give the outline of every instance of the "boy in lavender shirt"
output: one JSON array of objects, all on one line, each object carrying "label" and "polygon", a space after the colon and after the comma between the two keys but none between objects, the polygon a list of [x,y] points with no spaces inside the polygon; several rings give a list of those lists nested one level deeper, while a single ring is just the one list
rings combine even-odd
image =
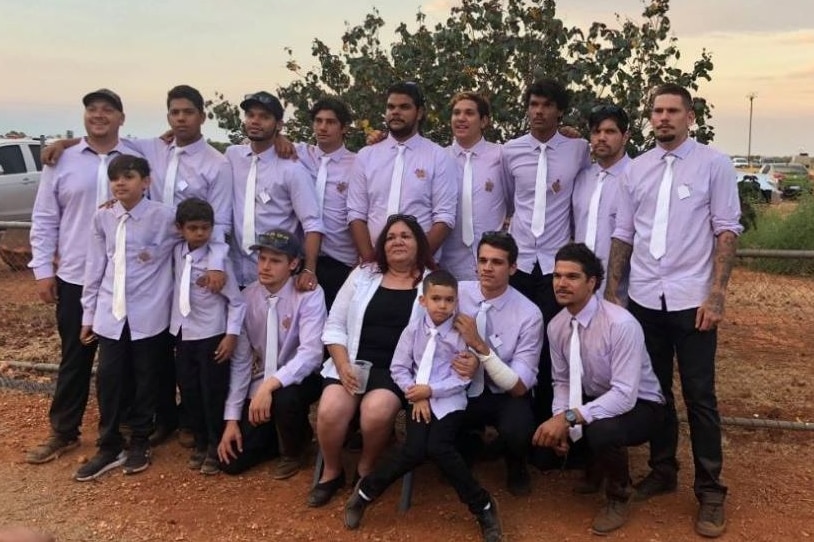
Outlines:
[{"label": "boy in lavender shirt", "polygon": [[345,508],[345,526],[350,529],[358,528],[366,507],[400,477],[417,467],[428,457],[436,463],[454,487],[461,501],[465,503],[478,520],[484,540],[488,542],[501,540],[502,532],[495,501],[476,481],[455,445],[467,401],[466,388],[469,382],[454,371],[452,365],[453,359],[466,349],[466,344],[453,325],[453,318],[457,305],[457,281],[448,271],[438,270],[424,278],[423,293],[419,300],[427,312],[425,317],[409,324],[402,334],[394,354],[391,370],[394,381],[405,392],[405,397],[412,405],[410,418],[407,422],[406,442],[399,453],[360,481]]},{"label": "boy in lavender shirt", "polygon": [[230,367],[229,361],[235,348],[245,314],[245,302],[239,290],[230,263],[226,261],[227,271],[225,287],[218,293],[210,292],[204,279],[213,255],[212,236],[215,223],[215,214],[212,206],[202,199],[192,197],[181,202],[176,209],[176,225],[184,240],[175,247],[173,255],[175,277],[170,331],[176,338],[176,354],[175,359],[177,380],[194,439],[195,448],[188,462],[189,468],[210,475],[219,473],[217,448],[223,428],[224,405],[228,391]]},{"label": "boy in lavender shirt", "polygon": [[[93,216],[82,297],[83,314],[80,340],[84,345],[99,340],[99,361],[96,377],[100,418],[98,453],[75,473],[76,481],[89,481],[114,468],[123,465],[125,474],[135,474],[149,467],[149,441],[156,401],[156,360],[162,359],[169,346],[170,336],[167,330],[170,318],[172,283],[171,252],[178,239],[173,208],[144,198],[150,182],[147,160],[130,155],[120,155],[112,160],[108,169],[111,192],[117,203],[99,210]],[[121,404],[124,382],[132,378],[134,394],[127,417],[133,431],[128,455],[123,454],[123,440],[119,428],[122,412]]]}]

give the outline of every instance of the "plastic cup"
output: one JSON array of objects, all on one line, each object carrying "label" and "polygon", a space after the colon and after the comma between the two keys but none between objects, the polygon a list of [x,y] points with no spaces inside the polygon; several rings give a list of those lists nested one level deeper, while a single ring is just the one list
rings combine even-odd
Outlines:
[{"label": "plastic cup", "polygon": [[370,373],[373,364],[371,362],[363,360],[355,360],[353,363],[353,369],[357,384],[356,394],[364,394],[366,391]]}]

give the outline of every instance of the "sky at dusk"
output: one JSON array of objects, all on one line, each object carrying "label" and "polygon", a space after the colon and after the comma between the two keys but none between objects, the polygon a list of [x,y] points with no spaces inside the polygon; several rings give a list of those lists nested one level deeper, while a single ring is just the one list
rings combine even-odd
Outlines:
[{"label": "sky at dusk", "polygon": [[[391,43],[398,22],[414,26],[416,10],[423,10],[430,25],[445,19],[456,0],[391,0],[340,2],[333,0],[237,0],[229,3],[213,0],[59,0],[1,1],[0,35],[4,44],[0,51],[3,81],[0,85],[0,133],[19,129],[31,135],[62,133],[69,129],[83,133],[81,98],[86,92],[101,87],[112,88],[123,97],[127,119],[122,133],[144,138],[165,130],[165,91],[182,82],[196,87],[208,98],[221,91],[234,102],[244,94],[259,89],[274,90],[294,77],[285,68],[286,54],[282,48],[290,46],[302,67],[310,67],[310,45],[314,36],[337,48],[346,21],[355,26],[375,6],[388,24],[380,36],[384,44]],[[699,93],[714,105],[715,146],[731,154],[747,154],[749,94],[755,92],[752,148],[753,154],[788,155],[803,151],[814,154],[814,4],[810,0],[673,0],[669,14],[686,69],[704,47],[713,53],[713,81],[703,83]],[[567,24],[586,28],[596,20],[615,26],[615,13],[639,21],[643,4],[638,0],[599,2],[595,0],[559,0],[558,15]],[[212,139],[225,140],[225,133],[209,122],[205,134]]]}]

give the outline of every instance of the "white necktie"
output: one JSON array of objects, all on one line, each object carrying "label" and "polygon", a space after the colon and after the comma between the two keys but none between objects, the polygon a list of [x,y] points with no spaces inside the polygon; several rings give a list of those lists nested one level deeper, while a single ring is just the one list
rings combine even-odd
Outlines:
[{"label": "white necktie", "polygon": [[97,207],[102,205],[109,199],[108,195],[109,191],[108,185],[109,183],[107,162],[108,156],[107,154],[99,154],[98,156],[100,161],[97,170],[96,203]]},{"label": "white necktie", "polygon": [[243,240],[242,247],[246,254],[251,254],[251,248],[255,243],[255,207],[258,155],[253,154],[251,164],[247,178],[243,215]]},{"label": "white necktie", "polygon": [[117,321],[121,321],[126,315],[125,283],[126,269],[126,222],[130,216],[127,212],[119,218],[115,234],[115,242],[113,260],[113,270],[114,274],[113,285],[112,312]]},{"label": "white necktie", "polygon": [[607,175],[607,171],[603,170],[598,175],[597,184],[592,194],[589,204],[589,208],[586,232],[585,243],[591,251],[595,250],[599,207],[604,181]]},{"label": "white necktie", "polygon": [[323,210],[325,193],[327,182],[327,167],[330,160],[330,156],[322,156],[321,161],[316,180],[316,189],[320,211],[324,214]]},{"label": "white necktie", "polygon": [[191,285],[192,253],[187,253],[184,258],[185,260],[181,278],[180,287],[179,308],[182,316],[186,317],[191,313],[190,292]]},{"label": "white necktie", "polygon": [[[582,405],[582,387],[581,380],[583,369],[580,347],[579,336],[579,323],[576,318],[572,318],[571,323],[572,331],[570,340],[569,373],[569,408],[573,409]],[[582,429],[581,425],[577,425],[569,429],[571,440],[575,442],[582,437]]]},{"label": "white necktie", "polygon": [[392,175],[387,207],[387,216],[399,213],[403,172],[404,166],[404,153],[406,147],[402,144],[398,144],[397,149],[398,153],[395,160]]},{"label": "white necktie", "polygon": [[671,191],[672,187],[673,175],[672,167],[675,157],[671,155],[664,155],[665,167],[657,198],[656,208],[650,242],[650,252],[653,257],[658,260],[665,254]]},{"label": "white necktie", "polygon": [[[480,305],[475,321],[477,330],[479,335],[488,345],[487,330],[487,313],[493,306],[484,300]],[[483,365],[480,363],[473,376],[467,393],[469,397],[476,397],[481,395],[484,389],[484,384],[485,378]]]},{"label": "white necktie", "polygon": [[534,202],[534,208],[532,213],[531,232],[535,237],[539,237],[544,232],[545,228],[546,197],[547,185],[547,169],[546,144],[542,143],[539,145],[540,151],[536,175]]},{"label": "white necktie", "polygon": [[278,297],[268,297],[268,305],[266,325],[266,344],[265,353],[264,380],[274,375],[278,368],[278,320],[277,309]]},{"label": "white necktie", "polygon": [[416,385],[427,385],[429,382],[434,357],[436,348],[436,337],[439,331],[435,328],[430,328],[429,331],[430,336],[426,345],[420,361],[416,377]]},{"label": "white necktie", "polygon": [[167,168],[164,181],[163,203],[167,205],[174,205],[174,200],[177,172],[179,164],[179,159],[182,149],[178,147],[174,147],[172,150],[172,155]]},{"label": "white necktie", "polygon": [[472,151],[464,151],[465,155],[465,161],[463,173],[462,196],[462,240],[466,246],[471,246],[474,241],[473,210],[473,171],[471,161]]}]

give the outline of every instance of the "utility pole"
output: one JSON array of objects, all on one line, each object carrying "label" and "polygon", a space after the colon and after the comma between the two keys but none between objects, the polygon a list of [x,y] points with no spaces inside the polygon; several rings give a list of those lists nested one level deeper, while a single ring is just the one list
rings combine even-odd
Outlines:
[{"label": "utility pole", "polygon": [[753,109],[753,102],[757,95],[754,91],[746,95],[749,100],[749,117],[748,140],[747,161],[748,167],[752,167],[752,155],[751,151],[752,139],[752,131]]}]

